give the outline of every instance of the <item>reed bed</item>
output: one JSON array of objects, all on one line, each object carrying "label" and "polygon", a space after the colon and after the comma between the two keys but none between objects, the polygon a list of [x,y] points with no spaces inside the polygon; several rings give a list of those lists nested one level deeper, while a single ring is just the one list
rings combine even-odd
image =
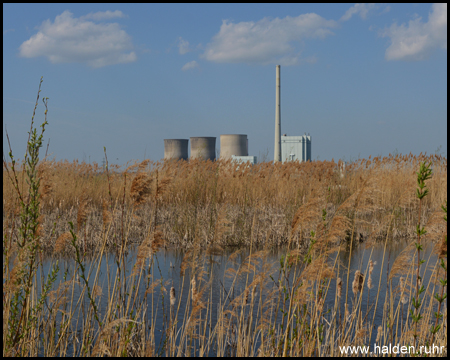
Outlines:
[{"label": "reed bed", "polygon": [[[301,246],[306,246],[309,229],[302,229],[289,240],[291,224],[298,209],[321,198],[320,211],[326,209],[328,221],[332,221],[338,208],[351,200],[363,186],[370,188],[370,197],[365,198],[369,211],[360,210],[356,226],[357,240],[366,239],[375,232],[380,242],[388,233],[392,240],[411,237],[414,233],[419,208],[415,198],[415,173],[421,162],[433,162],[433,176],[429,181],[430,195],[424,199],[421,216],[425,223],[447,198],[447,159],[435,155],[427,156],[397,155],[382,158],[362,159],[346,165],[345,173],[340,171],[340,164],[332,161],[296,162],[281,164],[263,163],[253,166],[241,165],[227,161],[206,162],[201,160],[154,162],[147,160],[121,169],[117,166],[110,166],[109,174],[96,164],[41,161],[37,168],[41,180],[40,195],[40,213],[42,217],[42,247],[48,253],[52,253],[58,237],[67,231],[69,221],[84,229],[82,237],[87,250],[96,252],[102,244],[102,233],[109,221],[122,232],[126,230],[129,244],[138,244],[145,235],[153,217],[160,225],[167,245],[190,248],[200,227],[206,245],[215,242],[222,246],[249,246],[251,240],[259,246],[280,246],[292,241]],[[3,171],[3,217],[5,222],[17,221],[18,205],[14,186]],[[24,172],[18,171],[17,176],[22,193],[27,194]],[[219,222],[226,223],[226,230],[216,236],[215,231]],[[387,231],[385,221],[388,215],[393,217],[391,225],[392,231]],[[157,179],[163,190],[155,196]],[[352,217],[350,208],[344,216]],[[111,237],[107,247],[114,245]]]},{"label": "reed bed", "polygon": [[[446,241],[447,159],[436,155],[400,155],[357,160],[343,166],[333,161],[277,164],[263,163],[253,166],[225,161],[143,161],[122,167],[109,165],[104,169],[95,164],[59,162],[39,158],[46,120],[39,135],[35,127],[33,114],[26,158],[16,162],[11,151],[3,163],[3,356],[10,356],[324,356],[342,356],[341,346],[414,346],[418,353],[421,346],[442,346],[444,351],[431,356],[447,356],[447,245]],[[377,243],[384,247],[383,261],[389,262],[387,282],[372,277],[377,265],[371,259],[354,272],[336,255],[347,251],[350,257],[356,246],[365,246],[369,252]],[[179,273],[186,281],[177,289],[162,275],[158,259],[159,252],[168,247],[183,249],[184,254]],[[219,295],[219,302],[213,302],[214,256],[227,249],[234,248],[225,276],[232,284]],[[408,244],[396,259],[390,258],[389,246],[400,239]],[[126,273],[130,246],[138,246],[131,273]],[[279,247],[284,254],[276,263],[268,260],[269,250]],[[72,268],[61,268],[59,262],[64,256],[74,259]],[[99,281],[102,267],[107,266],[107,284]],[[433,256],[423,259],[426,245],[433,245]],[[236,280],[246,278],[244,290],[235,289]],[[375,319],[376,310],[383,307],[382,321]],[[182,305],[180,300],[186,292],[190,301]],[[330,295],[334,300],[334,306],[325,305]],[[45,256],[54,258],[44,267]],[[380,296],[382,287],[387,289],[384,298]],[[250,253],[242,259],[242,248]],[[432,276],[424,276],[431,268]]]}]

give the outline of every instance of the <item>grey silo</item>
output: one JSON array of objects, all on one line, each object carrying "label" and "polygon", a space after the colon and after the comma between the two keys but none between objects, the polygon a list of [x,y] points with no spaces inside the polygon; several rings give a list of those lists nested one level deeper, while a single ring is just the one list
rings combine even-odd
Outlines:
[{"label": "grey silo", "polygon": [[232,155],[237,156],[248,156],[248,142],[247,135],[243,134],[225,134],[220,136],[220,159],[231,159]]},{"label": "grey silo", "polygon": [[191,151],[190,158],[200,158],[206,160],[210,159],[211,160],[215,160],[216,137],[190,137],[191,146]]},{"label": "grey silo", "polygon": [[189,140],[187,139],[164,139],[164,159],[182,159],[187,160],[188,158],[188,144]]}]

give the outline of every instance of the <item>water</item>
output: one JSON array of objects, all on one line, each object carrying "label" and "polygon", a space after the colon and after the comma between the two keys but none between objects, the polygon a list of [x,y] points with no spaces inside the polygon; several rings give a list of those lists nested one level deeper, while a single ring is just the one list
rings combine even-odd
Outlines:
[{"label": "water", "polygon": [[[259,296],[265,301],[268,292],[277,288],[277,284],[281,273],[280,258],[287,252],[282,249],[265,253],[264,260],[256,261],[254,270],[237,276],[226,276],[226,272],[232,275],[238,271],[249,254],[249,249],[240,250],[234,261],[229,261],[233,251],[228,250],[219,255],[203,255],[197,258],[198,264],[196,275],[197,289],[205,288],[202,298],[204,302],[209,302],[214,305],[206,314],[206,309],[202,309],[202,318],[209,316],[206,332],[208,336],[216,324],[220,306],[230,310],[230,303],[239,296],[254,279],[262,273],[262,268],[265,264],[264,288],[261,294],[261,287],[256,285],[253,315],[254,320],[258,315]],[[148,259],[145,265],[138,294],[137,302],[146,301],[146,314],[150,319],[154,319],[155,351],[162,348],[164,327],[170,316],[170,304],[169,289],[174,286],[177,300],[175,308],[179,307],[176,317],[178,321],[177,326],[179,330],[186,318],[186,307],[192,308],[189,291],[191,285],[192,269],[188,267],[183,274],[181,270],[185,252],[166,249],[158,252],[154,257],[154,262],[150,269]],[[362,303],[363,316],[367,316],[367,323],[374,321],[371,336],[370,346],[373,347],[376,336],[376,330],[383,318],[383,308],[386,302],[388,268],[392,269],[393,262],[405,247],[405,242],[388,247],[384,255],[384,246],[378,245],[370,249],[365,249],[363,244],[352,251],[350,262],[350,271],[348,291],[348,309],[351,313],[355,297],[352,291],[352,283],[355,270],[360,270],[363,274],[367,274],[369,260],[376,262],[372,275],[374,286],[368,299],[367,287],[363,290]],[[102,295],[95,298],[102,321],[108,302],[108,294],[112,293],[113,283],[118,270],[115,256],[111,254],[104,254],[98,274],[98,284],[102,290]],[[348,263],[350,255],[348,251],[341,251],[338,258],[339,266],[339,275],[335,266],[335,272],[343,281],[343,292],[340,303],[340,312],[343,316]],[[336,296],[336,277],[331,282],[325,298],[323,314],[326,321],[331,322]],[[79,317],[83,318],[91,306],[82,280],[77,277],[81,285],[74,287],[74,301],[81,300]],[[71,279],[76,265],[75,261],[59,259],[60,271],[53,290],[62,282],[65,273],[67,280]],[[424,276],[426,284],[435,263],[435,257],[430,257],[431,247],[428,247],[421,257],[430,262],[423,265],[426,270]],[[131,249],[126,255],[126,274],[128,281],[136,260],[137,249]],[[86,275],[90,272],[89,285],[92,289],[98,266],[87,259],[85,263]],[[304,266],[301,262],[292,267],[286,276],[291,285],[295,280],[294,275],[298,277]],[[44,263],[42,274],[38,273],[38,279],[46,277],[55,259],[47,259]],[[77,329],[77,334],[72,335],[75,343],[81,332],[79,319],[75,317],[72,320],[73,327]],[[152,294],[145,295],[147,281],[157,283]],[[393,279],[392,288],[397,288],[399,275]],[[402,310],[406,320],[408,309],[406,305]],[[281,323],[282,315],[280,311],[277,317],[277,323]],[[376,310],[375,304],[378,287],[380,288]],[[200,269],[205,270],[201,279],[198,274]],[[216,355],[213,347],[208,355]],[[395,301],[395,307],[400,299],[398,294]],[[366,314],[368,300],[370,313]],[[61,315],[57,315],[57,321],[61,319]],[[147,331],[152,331],[150,324]],[[409,269],[405,269],[404,277]],[[165,290],[161,291],[161,283]],[[69,353],[74,350],[70,346]],[[250,311],[248,306],[246,314]],[[251,292],[249,294],[251,304]]]}]

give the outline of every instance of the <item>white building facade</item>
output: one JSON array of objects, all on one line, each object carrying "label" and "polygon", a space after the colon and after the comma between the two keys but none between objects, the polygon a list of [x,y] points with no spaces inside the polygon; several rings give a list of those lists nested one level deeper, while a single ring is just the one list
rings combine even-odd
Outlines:
[{"label": "white building facade", "polygon": [[311,136],[306,134],[301,136],[293,136],[281,135],[281,148],[282,162],[299,160],[300,162],[307,161],[311,161]]}]

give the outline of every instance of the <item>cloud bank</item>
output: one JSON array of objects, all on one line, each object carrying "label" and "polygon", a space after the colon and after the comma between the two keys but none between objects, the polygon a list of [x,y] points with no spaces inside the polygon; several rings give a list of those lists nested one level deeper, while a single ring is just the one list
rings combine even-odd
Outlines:
[{"label": "cloud bank", "polygon": [[338,23],[332,20],[327,20],[314,13],[310,13],[292,17],[288,16],[282,19],[278,18],[273,19],[265,18],[257,22],[247,22],[233,23],[226,20],[223,21],[219,32],[206,47],[203,57],[210,61],[218,62],[233,63],[245,62],[246,63],[292,65],[299,63],[299,51],[294,47],[297,43],[309,38],[318,38],[322,39],[334,33],[330,29],[337,27]]},{"label": "cloud bank", "polygon": [[428,22],[424,23],[421,17],[409,21],[408,25],[403,24],[399,26],[394,23],[389,29],[385,29],[380,35],[383,37],[391,37],[391,44],[387,49],[385,55],[386,60],[421,60],[425,59],[436,49],[441,48],[447,50],[447,3],[444,4],[433,4],[428,18]]},{"label": "cloud bank", "polygon": [[137,56],[133,50],[132,38],[116,23],[97,23],[88,20],[100,21],[118,17],[126,17],[121,11],[111,11],[92,13],[75,19],[70,11],[65,11],[60,15],[56,16],[55,21],[46,20],[41,25],[37,34],[21,44],[19,50],[22,57],[32,58],[42,56],[46,57],[53,63],[85,63],[92,67],[97,68],[109,65],[132,62],[136,60]]}]

